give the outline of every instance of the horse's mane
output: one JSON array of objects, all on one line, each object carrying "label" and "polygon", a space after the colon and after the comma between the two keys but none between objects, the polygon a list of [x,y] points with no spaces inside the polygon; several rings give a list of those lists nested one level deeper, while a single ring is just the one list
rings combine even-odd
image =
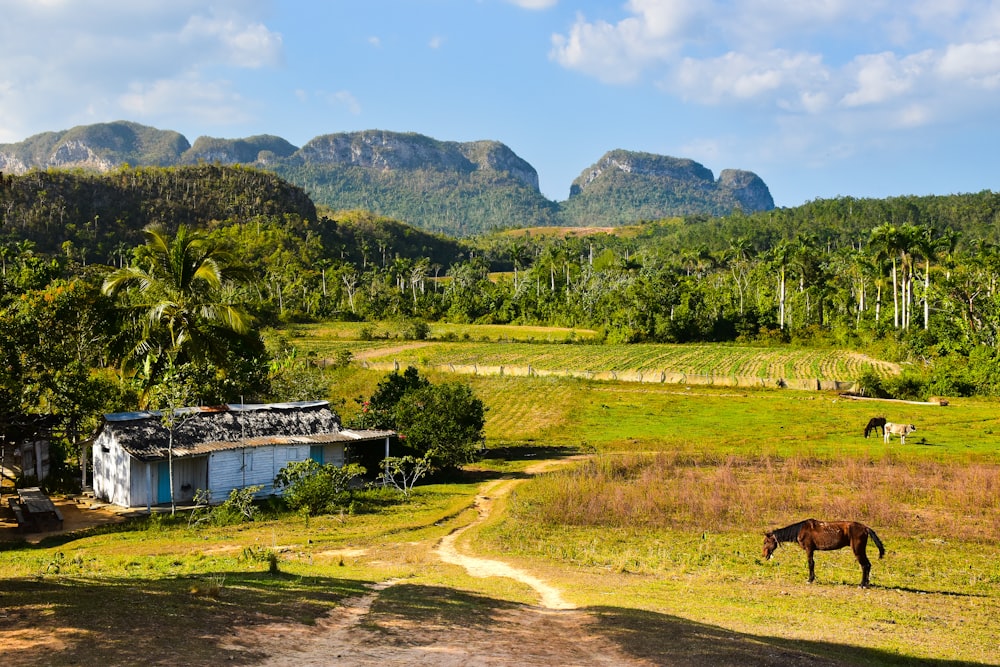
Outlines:
[{"label": "horse's mane", "polygon": [[807,519],[773,531],[772,532],[778,542],[790,542],[797,541],[799,532],[801,528],[809,519]]}]

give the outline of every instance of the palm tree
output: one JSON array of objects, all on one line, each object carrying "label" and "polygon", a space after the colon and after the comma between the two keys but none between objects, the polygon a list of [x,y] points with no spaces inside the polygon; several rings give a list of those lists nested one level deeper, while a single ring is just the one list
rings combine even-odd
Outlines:
[{"label": "palm tree", "polygon": [[118,298],[130,324],[131,349],[123,355],[123,369],[133,370],[145,365],[155,370],[151,382],[164,368],[162,360],[167,355],[175,362],[207,362],[224,363],[229,341],[250,333],[252,318],[235,299],[234,285],[249,282],[250,274],[235,265],[233,256],[221,246],[208,239],[204,233],[181,226],[172,239],[159,225],[145,228],[146,245],[137,250],[137,264],[121,268],[108,275],[102,286],[102,293]]},{"label": "palm tree", "polygon": [[778,294],[779,316],[779,328],[784,331],[786,320],[786,275],[788,266],[792,253],[792,247],[788,242],[782,239],[773,246],[770,251],[770,256],[773,263],[778,269]]},{"label": "palm tree", "polygon": [[[875,247],[876,255],[879,259],[888,258],[891,262],[892,274],[894,313],[894,326],[900,329],[901,321],[901,301],[903,310],[902,321],[905,329],[905,303],[905,276],[909,244],[904,233],[896,226],[888,223],[884,223],[872,229],[871,238],[871,243]],[[902,299],[900,296],[900,287],[902,283],[904,294]],[[900,279],[900,269],[904,279]],[[902,266],[897,264],[898,257]]]},{"label": "palm tree", "polygon": [[520,268],[524,263],[528,256],[527,246],[520,242],[515,240],[508,246],[508,253],[513,264],[514,272],[514,290],[517,291],[518,283],[518,272]]},{"label": "palm tree", "polygon": [[923,303],[923,326],[924,330],[929,330],[929,314],[930,276],[931,260],[936,259],[940,252],[953,247],[957,240],[957,236],[948,235],[934,236],[932,228],[923,229],[915,238],[914,243],[915,252],[924,258]]},{"label": "palm tree", "polygon": [[424,289],[425,281],[430,271],[430,259],[424,257],[414,261],[410,268],[409,282],[410,282],[412,296],[414,305],[417,301],[416,289],[419,284],[421,294],[424,294]]},{"label": "palm tree", "polygon": [[744,294],[749,274],[748,259],[753,250],[753,246],[749,239],[741,236],[730,240],[729,246],[724,252],[725,263],[729,266],[738,294],[740,315],[744,314]]}]

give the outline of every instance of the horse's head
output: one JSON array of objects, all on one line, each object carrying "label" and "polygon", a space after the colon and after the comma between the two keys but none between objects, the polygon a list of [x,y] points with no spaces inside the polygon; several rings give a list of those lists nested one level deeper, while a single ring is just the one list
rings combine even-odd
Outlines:
[{"label": "horse's head", "polygon": [[763,556],[765,560],[769,560],[779,544],[774,532],[767,532],[765,536],[763,544]]}]

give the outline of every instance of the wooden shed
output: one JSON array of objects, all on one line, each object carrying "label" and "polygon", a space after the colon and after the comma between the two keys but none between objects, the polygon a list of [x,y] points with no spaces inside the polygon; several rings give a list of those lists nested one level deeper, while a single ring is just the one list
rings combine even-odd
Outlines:
[{"label": "wooden shed", "polygon": [[171,502],[169,466],[172,457],[174,501],[191,502],[198,490],[208,490],[212,502],[223,502],[233,489],[262,485],[261,496],[276,493],[272,483],[276,475],[288,462],[311,458],[319,462],[343,465],[364,448],[377,448],[387,456],[394,431],[344,429],[326,401],[302,402],[182,408],[174,413],[173,438],[160,412],[107,413],[93,443],[93,490],[98,498],[123,507],[147,507]]}]

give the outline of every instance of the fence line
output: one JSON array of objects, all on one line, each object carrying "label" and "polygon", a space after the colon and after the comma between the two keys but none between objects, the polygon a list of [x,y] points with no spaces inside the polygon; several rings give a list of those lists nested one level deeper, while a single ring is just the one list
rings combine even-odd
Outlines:
[{"label": "fence line", "polygon": [[[766,387],[818,391],[854,391],[857,383],[835,380],[824,380],[816,378],[765,378],[752,376],[700,374],[666,370],[646,371],[631,370],[625,371],[586,371],[539,369],[530,365],[526,366],[463,364],[420,365],[437,371],[463,374],[520,377],[543,377],[547,376],[579,378],[597,380],[665,384],[679,384],[736,387]],[[375,370],[398,371],[404,366],[417,364],[402,364],[398,361],[386,362],[373,362],[365,360],[358,362],[363,368]]]}]

